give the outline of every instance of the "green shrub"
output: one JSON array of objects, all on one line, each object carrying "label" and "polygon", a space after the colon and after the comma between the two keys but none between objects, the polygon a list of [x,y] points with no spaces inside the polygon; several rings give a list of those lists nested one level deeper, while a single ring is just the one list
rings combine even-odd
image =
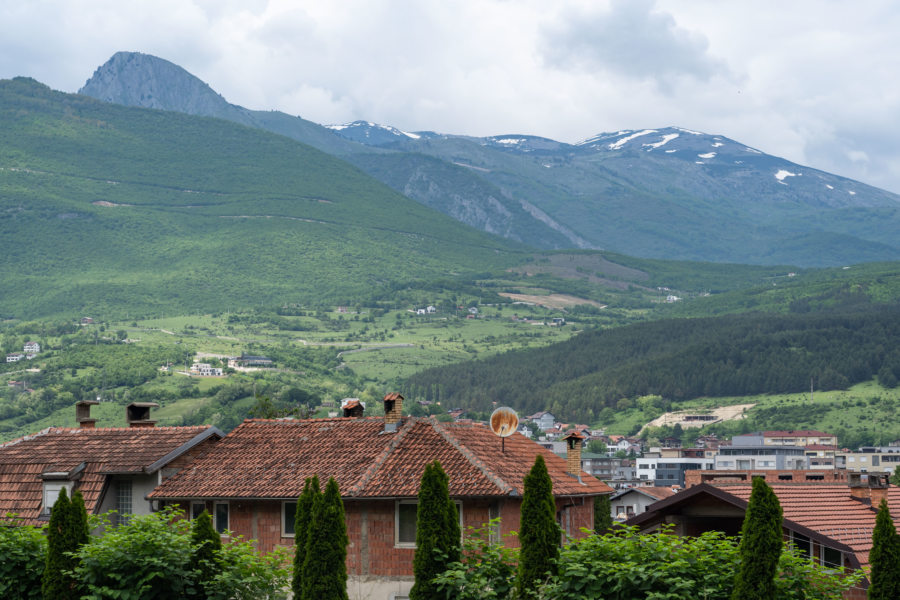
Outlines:
[{"label": "green shrub", "polygon": [[47,548],[46,538],[39,528],[21,525],[14,515],[6,515],[0,522],[0,594],[0,598],[12,600],[42,600],[41,583]]}]

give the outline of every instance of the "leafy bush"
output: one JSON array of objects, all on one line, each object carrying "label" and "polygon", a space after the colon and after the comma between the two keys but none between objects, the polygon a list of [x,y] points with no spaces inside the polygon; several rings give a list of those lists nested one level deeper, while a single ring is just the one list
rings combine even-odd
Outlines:
[{"label": "leafy bush", "polygon": [[[686,598],[725,600],[731,596],[734,585],[734,575],[740,560],[737,540],[716,532],[707,532],[698,537],[679,537],[666,530],[652,534],[638,534],[635,528],[618,527],[615,533],[591,536],[574,542],[561,551],[557,574],[535,591],[538,598],[549,600],[603,599],[608,600],[680,600]],[[435,579],[443,598],[501,600],[515,598],[514,585],[518,551],[488,540],[488,528],[471,531],[465,542],[465,557]],[[793,550],[787,548],[781,553],[775,585],[778,600],[840,600],[843,591],[859,583],[863,573],[845,574],[816,564]]]},{"label": "leafy bush", "polygon": [[42,598],[41,579],[44,566],[47,547],[46,539],[39,528],[28,526],[21,526],[14,515],[6,515],[0,522],[0,554],[3,558],[0,562],[0,598],[12,600],[38,600]]},{"label": "leafy bush", "polygon": [[283,550],[267,555],[259,555],[250,543],[238,539],[222,547],[218,563],[219,570],[206,585],[200,584],[201,574],[190,567],[194,549],[191,542],[191,522],[182,518],[178,511],[168,508],[160,512],[131,518],[127,524],[106,528],[105,534],[82,547],[79,553],[81,563],[76,569],[76,574],[84,583],[89,599],[146,600],[158,599],[181,600],[198,592],[201,585],[203,596],[220,600],[271,599],[284,597],[289,581],[289,571],[285,566],[289,560]]}]

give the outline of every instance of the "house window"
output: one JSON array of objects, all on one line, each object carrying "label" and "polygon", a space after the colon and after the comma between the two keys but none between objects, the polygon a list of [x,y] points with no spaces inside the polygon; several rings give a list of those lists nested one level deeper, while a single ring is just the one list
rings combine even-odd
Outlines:
[{"label": "house window", "polygon": [[[417,500],[399,500],[395,502],[395,547],[402,547],[415,548],[417,509]],[[459,501],[453,501],[456,505],[461,532],[463,527],[462,503]]]},{"label": "house window", "polygon": [[810,538],[796,532],[792,532],[792,543],[797,549],[800,555],[808,558],[811,556],[810,547]]},{"label": "house window", "polygon": [[822,562],[823,566],[833,569],[840,569],[843,564],[843,558],[842,553],[838,550],[825,546],[822,550]]},{"label": "house window", "polygon": [[294,537],[295,533],[295,519],[297,507],[297,501],[287,501],[282,503],[282,537]]},{"label": "house window", "polygon": [[229,504],[226,502],[215,502],[214,527],[218,533],[223,534],[229,529]]},{"label": "house window", "polygon": [[61,481],[45,481],[43,484],[43,514],[49,514],[53,505],[57,500],[62,489],[65,488],[68,496],[71,496],[73,482]]},{"label": "house window", "polygon": [[190,513],[191,519],[196,519],[202,512],[206,510],[206,502],[191,502],[190,507]]},{"label": "house window", "polygon": [[133,511],[132,498],[132,482],[128,480],[117,481],[116,488],[116,506],[117,520],[118,524],[127,524]]}]

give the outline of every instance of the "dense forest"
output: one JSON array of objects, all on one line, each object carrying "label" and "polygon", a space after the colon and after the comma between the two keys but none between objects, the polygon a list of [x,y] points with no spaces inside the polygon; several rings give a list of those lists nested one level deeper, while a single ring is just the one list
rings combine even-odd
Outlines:
[{"label": "dense forest", "polygon": [[695,319],[676,319],[642,323],[619,328],[587,331],[567,341],[546,348],[509,352],[488,359],[425,370],[406,380],[404,390],[413,397],[425,397],[470,410],[486,411],[496,404],[510,406],[525,414],[548,409],[561,418],[593,423],[603,409],[625,408],[633,398],[654,393],[674,402],[699,397],[798,392],[813,387],[822,390],[840,389],[876,377],[884,386],[896,387],[900,374],[900,305],[869,305],[856,310],[816,314],[751,314]]}]

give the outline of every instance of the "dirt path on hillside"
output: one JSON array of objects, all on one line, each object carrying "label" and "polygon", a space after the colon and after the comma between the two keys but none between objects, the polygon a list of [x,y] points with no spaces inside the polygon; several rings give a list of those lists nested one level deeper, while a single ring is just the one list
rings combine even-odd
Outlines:
[{"label": "dirt path on hillside", "polygon": [[524,294],[519,294],[500,292],[499,295],[512,299],[513,301],[530,303],[549,308],[563,309],[579,305],[591,305],[602,309],[608,306],[595,301],[564,294],[534,295]]}]

